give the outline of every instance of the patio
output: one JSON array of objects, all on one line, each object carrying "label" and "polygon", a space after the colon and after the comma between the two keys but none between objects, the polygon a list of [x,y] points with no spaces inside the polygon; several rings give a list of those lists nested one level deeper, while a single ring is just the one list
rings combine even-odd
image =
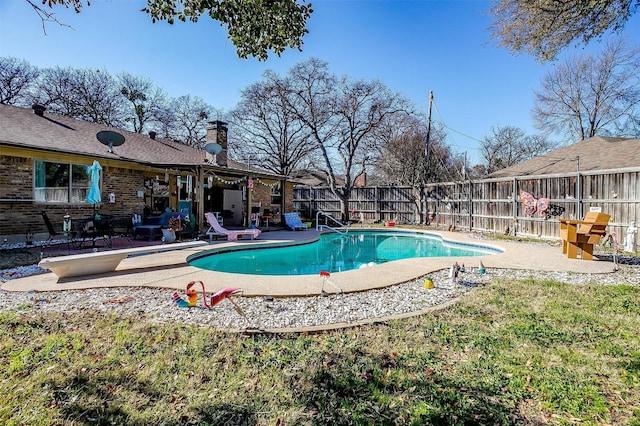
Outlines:
[{"label": "patio", "polygon": [[[287,244],[293,241],[314,241],[319,235],[314,229],[302,232],[284,231],[264,232],[259,239],[233,242],[217,241],[209,246],[127,258],[123,260],[115,273],[60,279],[52,273],[48,273],[11,280],[3,284],[1,288],[7,291],[46,291],[114,287],[139,287],[183,289],[189,281],[201,281],[205,283],[207,292],[213,292],[225,287],[242,287],[245,296],[262,296],[285,297],[318,295],[321,283],[320,277],[314,275],[292,276],[263,276],[232,274],[198,269],[187,264],[185,259],[190,255],[222,245],[244,245]],[[374,267],[331,274],[331,281],[346,292],[356,292],[385,287],[409,281],[436,271],[448,269],[453,262],[465,263],[471,271],[481,260],[488,271],[495,269],[506,269],[598,274],[613,272],[615,264],[608,261],[587,261],[565,258],[560,247],[546,244],[531,244],[515,242],[482,240],[463,233],[438,231],[446,239],[471,244],[491,245],[503,249],[503,253],[478,257],[442,258],[415,258],[386,263]],[[122,237],[114,239],[113,249],[162,243],[158,242],[132,241]],[[65,244],[41,249],[45,256],[67,254],[69,249]]]}]

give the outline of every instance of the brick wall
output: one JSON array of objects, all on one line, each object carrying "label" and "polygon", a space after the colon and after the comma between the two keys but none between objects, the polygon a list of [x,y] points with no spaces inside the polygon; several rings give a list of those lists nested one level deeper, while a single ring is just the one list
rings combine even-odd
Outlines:
[{"label": "brick wall", "polygon": [[[85,203],[81,204],[41,203],[33,200],[33,159],[24,157],[0,156],[0,242],[23,242],[27,239],[26,234],[33,234],[33,241],[47,240],[49,234],[41,215],[41,211],[46,211],[56,231],[61,232],[64,214],[68,213],[72,218],[80,218],[90,216],[93,212],[93,207]],[[102,190],[103,201],[98,207],[99,213],[103,215],[130,217],[132,213],[142,213],[144,206],[144,198],[137,198],[137,190],[143,190],[144,179],[141,170],[134,170],[116,167],[103,167],[103,175]],[[108,193],[114,193],[116,197],[116,203],[108,203]]]},{"label": "brick wall", "polygon": [[295,211],[294,206],[293,196],[294,194],[294,184],[290,182],[287,182],[285,186],[285,191],[284,195],[285,199],[285,207],[284,212],[291,212]]},{"label": "brick wall", "polygon": [[[263,213],[265,208],[273,211],[278,210],[282,210],[281,204],[275,205],[271,205],[271,188],[265,185],[259,183],[255,183],[252,194],[252,203],[255,204],[261,202],[261,213]],[[285,198],[285,204],[284,211],[289,212],[294,211],[293,206],[293,183],[287,182],[285,186],[285,190],[283,195]],[[275,218],[275,223],[281,222],[281,216]]]},{"label": "brick wall", "polygon": [[[0,242],[25,242],[27,234],[33,234],[33,241],[46,240],[49,235],[45,224],[40,213],[46,211],[56,231],[62,232],[63,217],[67,213],[75,219],[88,217],[93,214],[93,207],[85,203],[76,204],[48,203],[34,202],[33,197],[34,174],[33,169],[34,159],[30,157],[0,155]],[[128,218],[134,213],[142,214],[145,198],[137,196],[138,191],[144,191],[144,176],[142,170],[103,164],[102,196],[104,201],[98,206],[98,212],[102,215]],[[271,188],[255,181],[252,196],[253,203],[261,202],[261,214],[266,208],[273,211],[282,207],[271,204]],[[285,212],[293,211],[293,184],[289,183],[285,186]],[[116,202],[112,204],[108,202],[108,196],[111,192],[115,195]],[[89,161],[85,159],[74,158],[70,162]],[[60,156],[54,160],[66,161]],[[281,218],[275,218],[275,223],[279,222]],[[155,171],[146,172],[155,175]]]}]

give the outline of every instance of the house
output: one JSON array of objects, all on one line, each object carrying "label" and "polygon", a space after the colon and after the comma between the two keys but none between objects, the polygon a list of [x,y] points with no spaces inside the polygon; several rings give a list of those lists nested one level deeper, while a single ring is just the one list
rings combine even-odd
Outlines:
[{"label": "house", "polygon": [[519,177],[533,175],[544,175],[591,172],[618,171],[625,169],[637,169],[640,165],[640,139],[612,137],[597,137],[592,137],[509,167],[495,172],[485,178],[492,178]]},{"label": "house", "polygon": [[[101,215],[129,220],[133,214],[157,214],[167,209],[195,214],[197,224],[204,224],[204,212],[219,212],[225,216],[225,226],[249,226],[252,214],[261,214],[265,208],[272,211],[291,211],[293,185],[284,177],[236,162],[227,157],[227,123],[212,121],[207,129],[207,143],[219,145],[220,152],[215,154],[170,140],[158,138],[155,132],[144,135],[46,112],[45,108],[37,105],[32,109],[0,105],[0,238],[8,242],[47,239],[48,233],[40,212],[45,211],[59,230],[66,214],[74,218],[88,217],[97,212]],[[100,190],[102,201],[94,205],[86,201],[91,181],[87,168],[95,161],[101,166]],[[98,134],[116,139],[99,141]],[[118,134],[125,138],[121,145]]]}]

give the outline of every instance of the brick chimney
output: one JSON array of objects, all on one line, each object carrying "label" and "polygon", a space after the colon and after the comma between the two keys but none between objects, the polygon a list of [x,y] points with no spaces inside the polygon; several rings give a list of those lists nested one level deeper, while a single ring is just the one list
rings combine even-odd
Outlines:
[{"label": "brick chimney", "polygon": [[227,123],[220,121],[211,121],[207,127],[206,140],[207,143],[217,143],[222,147],[222,151],[216,155],[216,161],[217,165],[225,167],[227,166],[227,150],[228,146],[227,139],[227,131],[228,133]]}]

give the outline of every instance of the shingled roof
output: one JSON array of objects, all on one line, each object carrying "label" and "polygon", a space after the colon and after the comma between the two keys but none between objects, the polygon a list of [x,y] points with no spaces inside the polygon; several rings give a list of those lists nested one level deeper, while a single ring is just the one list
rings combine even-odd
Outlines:
[{"label": "shingled roof", "polygon": [[495,172],[486,177],[491,178],[497,178],[554,174],[566,174],[576,172],[579,166],[579,172],[606,171],[629,168],[640,168],[640,139],[604,137],[596,136],[565,147],[513,166]]},{"label": "shingled roof", "polygon": [[[84,121],[46,112],[42,115],[35,114],[33,110],[0,104],[0,145],[39,149],[54,152],[79,154],[98,159],[114,159],[156,166],[190,166],[203,164],[206,157],[206,152],[168,139],[154,138],[146,135]],[[108,153],[108,148],[97,139],[96,134],[103,130],[115,131],[125,136],[125,144],[113,148],[113,153]],[[228,159],[228,167],[212,167],[215,169],[248,172],[248,166]],[[274,175],[263,170],[252,167],[250,171],[262,174]]]}]

